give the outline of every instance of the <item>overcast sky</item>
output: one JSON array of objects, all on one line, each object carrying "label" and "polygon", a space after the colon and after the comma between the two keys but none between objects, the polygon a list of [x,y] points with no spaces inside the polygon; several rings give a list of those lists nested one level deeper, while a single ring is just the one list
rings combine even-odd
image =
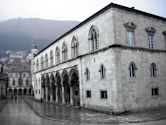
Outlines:
[{"label": "overcast sky", "polygon": [[56,20],[73,20],[82,21],[84,20],[107,5],[112,2],[115,3],[130,7],[134,6],[137,9],[157,15],[161,16],[166,17],[166,0],[0,0],[0,21],[9,19],[21,17],[22,18],[38,18]]}]

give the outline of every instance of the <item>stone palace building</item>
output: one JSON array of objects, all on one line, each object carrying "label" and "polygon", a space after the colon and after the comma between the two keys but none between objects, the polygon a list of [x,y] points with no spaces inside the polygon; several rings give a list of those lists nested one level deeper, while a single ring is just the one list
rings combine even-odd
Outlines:
[{"label": "stone palace building", "polygon": [[29,65],[21,64],[12,64],[7,66],[8,68],[6,72],[7,72],[9,80],[8,87],[8,96],[22,96],[31,95],[32,91],[31,76],[30,70],[30,66]]},{"label": "stone palace building", "polygon": [[74,105],[89,108],[114,112],[118,112],[138,110],[157,108],[162,106],[166,106],[166,29],[166,18],[161,17],[134,9],[112,3],[107,6],[85,20],[61,36],[35,55],[32,66],[33,70],[32,74],[33,78],[34,94],[35,98],[39,100],[67,105]]}]

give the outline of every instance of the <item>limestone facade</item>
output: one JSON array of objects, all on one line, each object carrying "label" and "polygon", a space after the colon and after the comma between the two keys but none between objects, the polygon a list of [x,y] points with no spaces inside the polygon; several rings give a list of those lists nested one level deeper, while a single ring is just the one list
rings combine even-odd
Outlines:
[{"label": "limestone facade", "polygon": [[84,107],[117,112],[121,112],[131,110],[140,110],[160,107],[161,106],[166,106],[166,62],[166,18],[161,17],[150,14],[131,8],[129,8],[111,3],[107,6],[90,17],[60,37],[37,54],[35,56],[33,60],[35,62],[32,66],[33,70],[32,75],[34,79],[34,95],[36,99],[44,101],[80,106]]}]

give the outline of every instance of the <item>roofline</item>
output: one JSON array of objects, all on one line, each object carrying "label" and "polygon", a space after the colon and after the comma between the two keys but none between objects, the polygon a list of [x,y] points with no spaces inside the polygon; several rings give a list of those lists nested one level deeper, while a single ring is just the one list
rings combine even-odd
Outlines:
[{"label": "roofline", "polygon": [[138,10],[133,8],[127,7],[120,5],[112,3],[111,3],[105,7],[94,14],[83,21],[68,31],[59,37],[51,43],[45,47],[35,55],[35,57],[41,53],[49,47],[58,41],[66,36],[72,32],[85,24],[93,19],[97,16],[105,12],[111,8],[116,8],[127,11],[134,13],[136,13],[146,16],[157,19],[164,21],[166,21],[166,18],[152,14]]}]

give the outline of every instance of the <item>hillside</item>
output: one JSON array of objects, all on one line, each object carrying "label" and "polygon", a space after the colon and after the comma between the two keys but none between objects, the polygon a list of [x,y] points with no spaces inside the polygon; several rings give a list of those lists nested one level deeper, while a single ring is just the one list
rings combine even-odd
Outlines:
[{"label": "hillside", "polygon": [[79,23],[80,22],[74,21],[66,21],[50,20],[46,20],[34,18],[30,18],[26,19],[27,18],[16,18],[18,19],[13,19],[1,22],[0,23],[0,51],[13,50],[20,51],[24,50],[25,51],[29,51],[31,48],[33,43],[36,43],[40,49],[47,45],[61,35]]}]

